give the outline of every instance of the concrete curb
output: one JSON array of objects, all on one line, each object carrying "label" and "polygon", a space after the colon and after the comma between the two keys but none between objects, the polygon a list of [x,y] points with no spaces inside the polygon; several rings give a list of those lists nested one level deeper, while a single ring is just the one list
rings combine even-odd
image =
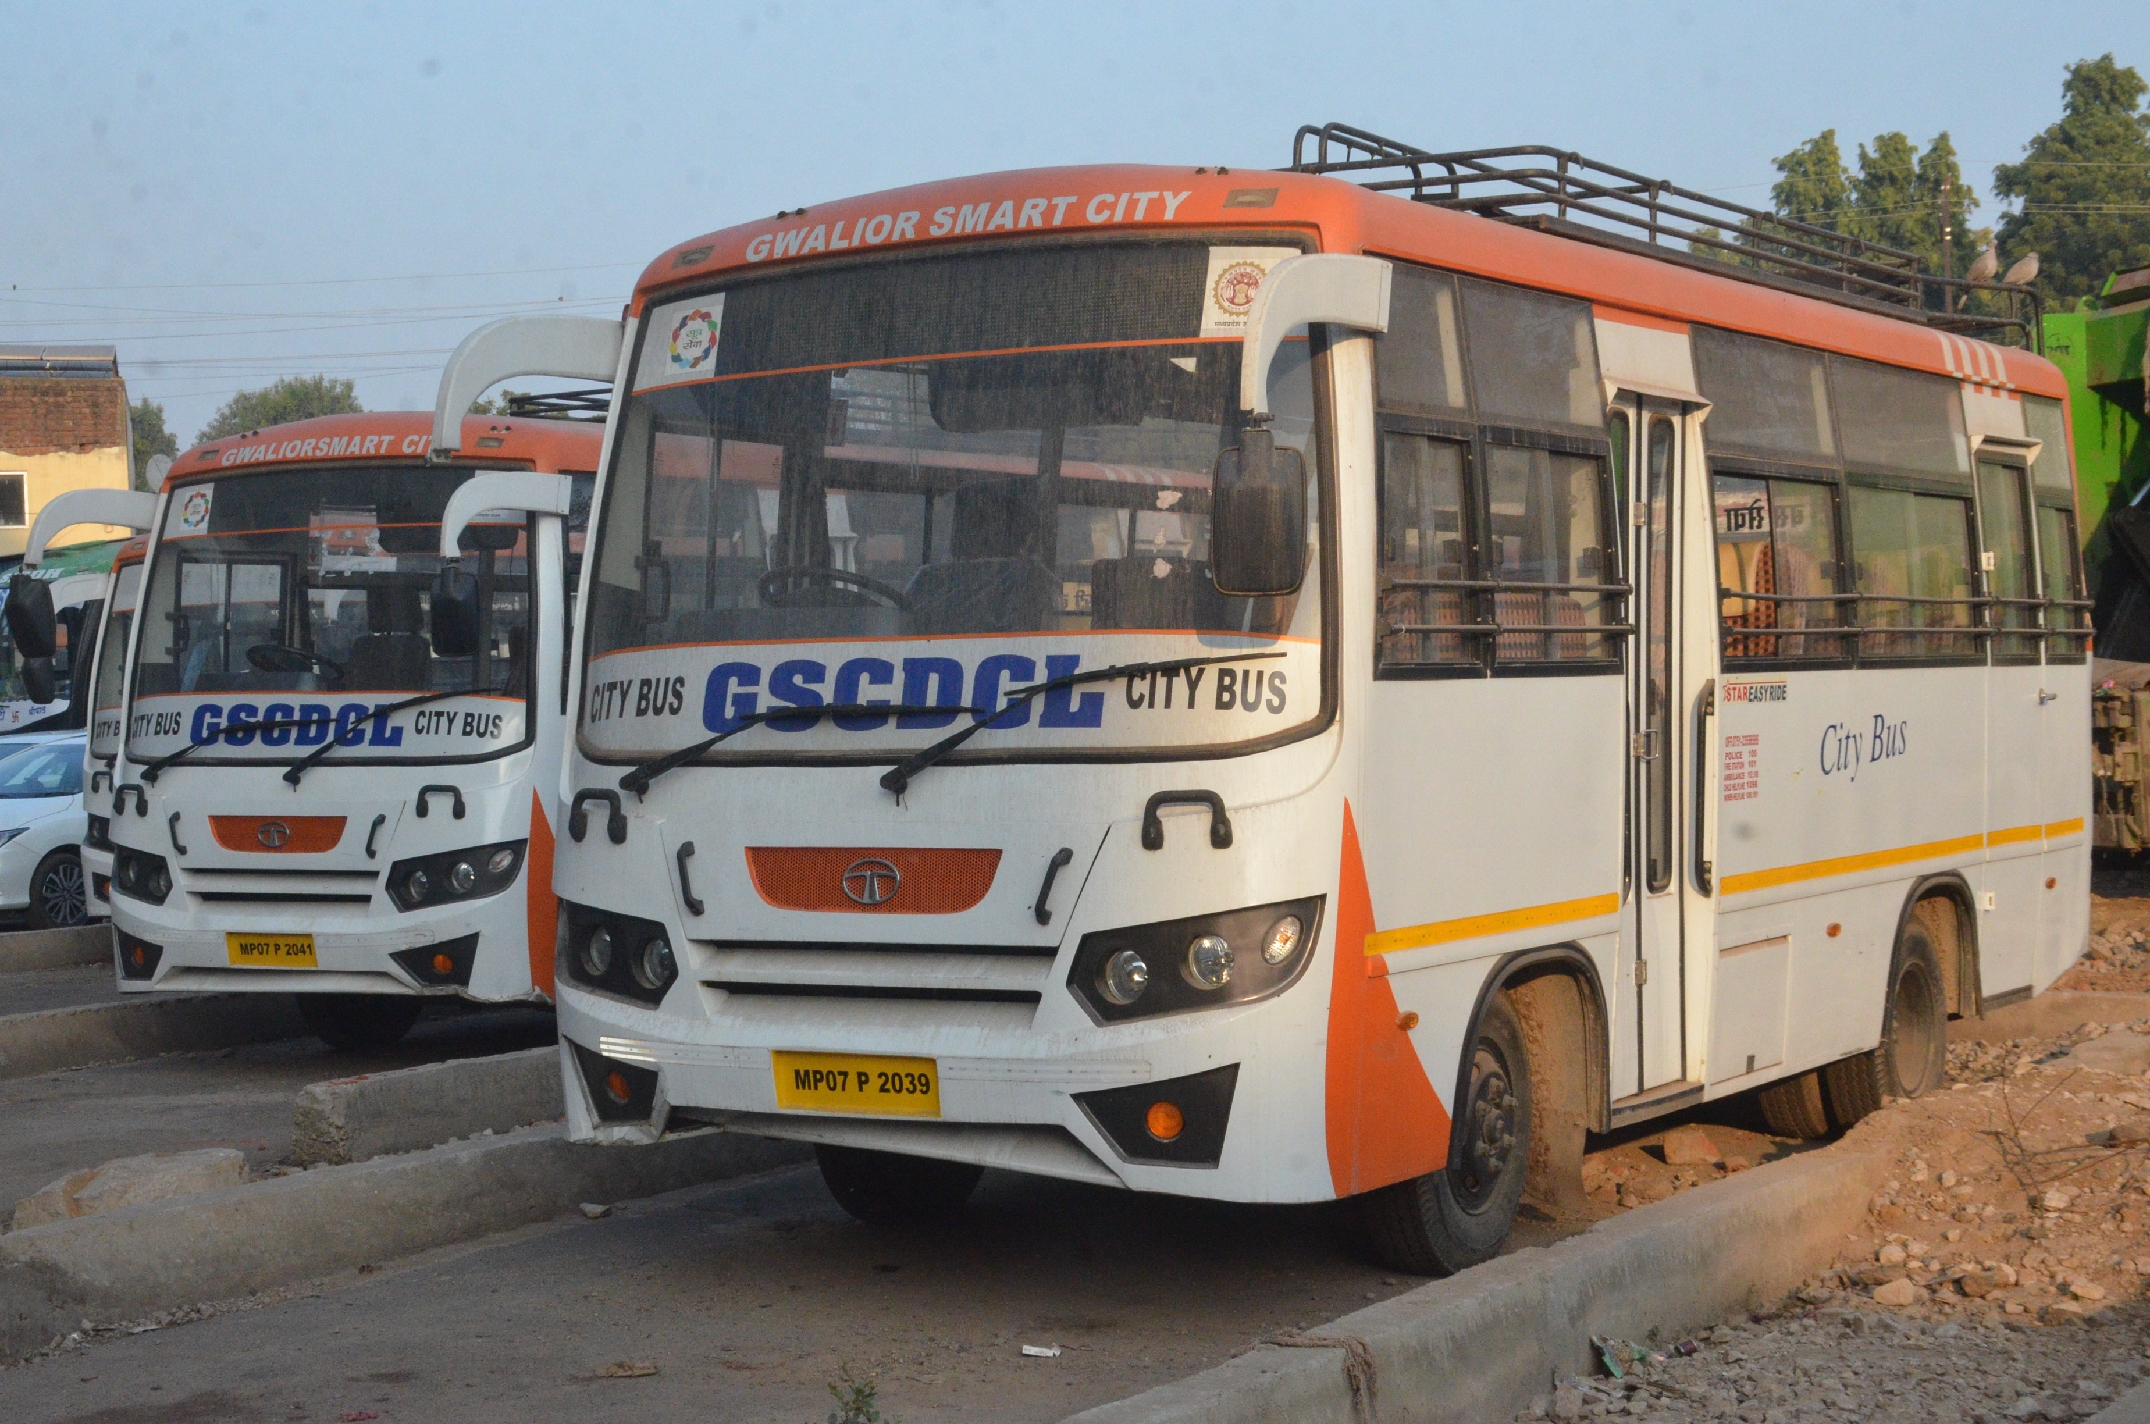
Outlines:
[{"label": "concrete curb", "polygon": [[2087,1424],[2150,1424],[2150,1384],[2145,1384],[2128,1391],[2112,1404],[2091,1417]]},{"label": "concrete curb", "polygon": [[301,1036],[307,1032],[289,996],[275,994],[145,996],[118,1002],[0,1016],[0,1079],[25,1077],[89,1064],[133,1060],[175,1051],[198,1051]]},{"label": "concrete curb", "polygon": [[1982,1017],[1965,1017],[1949,1023],[1948,1041],[2001,1041],[2058,1034],[2074,1030],[2086,1022],[2105,1024],[2130,1023],[2150,1016],[2150,994],[2130,994],[2095,991],[2049,991],[2030,1000],[1993,1010]]},{"label": "concrete curb", "polygon": [[351,1163],[389,1154],[417,1151],[485,1131],[504,1132],[530,1124],[559,1121],[565,1114],[558,1048],[549,1046],[487,1057],[460,1059],[313,1084],[299,1091],[294,1118],[293,1160],[302,1165]]},{"label": "concrete curb", "polygon": [[[1887,1174],[1888,1159],[1850,1146],[1805,1155],[1623,1214],[1554,1246],[1520,1251],[1319,1327],[1312,1335],[1365,1342],[1374,1361],[1379,1420],[1386,1424],[1474,1423],[1513,1416],[1562,1376],[1591,1373],[1590,1335],[1642,1340],[1653,1327],[1669,1332],[1696,1328],[1775,1300],[1830,1262]],[[1072,1416],[1067,1424],[1357,1424],[1342,1349],[1262,1346],[1201,1374]]]},{"label": "concrete curb", "polygon": [[113,951],[112,930],[107,922],[67,929],[35,930],[0,934],[0,974],[95,964],[111,964]]},{"label": "concrete curb", "polygon": [[808,1151],[791,1143],[711,1132],[630,1149],[570,1144],[557,1124],[395,1158],[319,1170],[28,1229],[0,1237],[0,1364],[20,1360],[83,1321],[119,1322],[197,1301],[227,1298],[472,1239],[555,1217],[580,1202],[627,1200],[803,1160]]}]

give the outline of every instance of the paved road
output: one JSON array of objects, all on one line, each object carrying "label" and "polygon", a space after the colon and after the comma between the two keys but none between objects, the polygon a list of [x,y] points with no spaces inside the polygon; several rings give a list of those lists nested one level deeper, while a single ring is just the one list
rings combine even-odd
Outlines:
[{"label": "paved road", "polygon": [[0,974],[0,1015],[34,1012],[112,1002],[121,999],[111,964],[105,963]]},{"label": "paved road", "polygon": [[[858,1225],[839,1212],[809,1165],[627,1206],[609,1220],[562,1222],[325,1285],[320,1295],[74,1350],[0,1373],[0,1416],[17,1424],[178,1424],[182,1421],[334,1420],[347,1411],[372,1410],[384,1421],[453,1420],[463,1424],[592,1424],[596,1421],[812,1424],[832,1407],[826,1386],[844,1366],[878,1378],[882,1407],[904,1421],[1047,1420],[1211,1365],[1279,1328],[1314,1324],[1418,1283],[1369,1266],[1354,1253],[1335,1210],[1225,1208],[992,1173],[958,1225],[893,1235]],[[654,1378],[593,1378],[601,1366],[623,1360],[655,1362]],[[1023,1358],[1022,1343],[1063,1345],[1059,1359]]]},{"label": "paved road", "polygon": [[[11,1213],[16,1202],[64,1175],[117,1157],[211,1146],[240,1147],[255,1171],[280,1162],[289,1154],[295,1094],[313,1082],[423,1063],[524,1049],[554,1041],[552,1014],[521,1008],[482,1013],[455,1012],[433,1008],[404,1041],[387,1051],[349,1055],[310,1038],[51,1073],[0,1082],[0,1221]],[[0,976],[0,986],[48,976],[42,973]],[[88,971],[110,986],[112,970],[96,966]]]}]

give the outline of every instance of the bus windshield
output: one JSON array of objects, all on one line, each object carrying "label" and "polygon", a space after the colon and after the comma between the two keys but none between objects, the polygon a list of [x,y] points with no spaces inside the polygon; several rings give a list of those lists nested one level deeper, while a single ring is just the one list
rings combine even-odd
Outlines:
[{"label": "bus windshield", "polygon": [[[936,255],[758,280],[655,307],[646,323],[603,509],[588,629],[583,749],[600,758],[653,754],[784,706],[875,704],[952,710],[773,721],[771,738],[740,737],[711,756],[915,748],[921,731],[988,714],[1023,686],[1093,668],[1209,654],[1289,649],[1241,674],[1052,694],[995,720],[994,748],[1181,747],[1270,737],[1318,713],[1321,622],[1318,540],[1310,527],[1307,578],[1293,595],[1227,598],[1209,577],[1210,484],[1219,451],[1238,442],[1239,339],[1205,325],[1205,296],[1237,250],[1287,257],[1291,249],[1227,249],[1180,241]],[[1315,461],[1314,406],[1307,341],[1288,341],[1272,382],[1276,440]]]},{"label": "bus windshield", "polygon": [[[333,725],[340,747],[331,760],[454,758],[497,754],[527,740],[531,606],[526,521],[478,523],[465,537],[460,567],[477,581],[476,647],[469,656],[443,656],[432,642],[431,603],[439,559],[439,521],[448,497],[473,471],[411,465],[261,471],[178,488],[172,494],[144,593],[128,735],[130,757],[161,757],[192,743],[207,743],[191,763],[292,758],[323,746]],[[399,714],[383,710],[425,694],[462,694]]]},{"label": "bus windshield", "polygon": [[118,752],[123,715],[122,697],[126,647],[141,589],[144,565],[132,562],[116,571],[104,631],[96,654],[89,742],[90,755],[110,759]]}]

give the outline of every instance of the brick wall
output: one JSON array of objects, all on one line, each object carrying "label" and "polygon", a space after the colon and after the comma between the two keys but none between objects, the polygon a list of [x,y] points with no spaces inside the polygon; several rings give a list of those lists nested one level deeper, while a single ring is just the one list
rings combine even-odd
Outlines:
[{"label": "brick wall", "polygon": [[23,456],[65,452],[80,453],[127,444],[126,394],[124,382],[116,378],[38,376],[0,379],[0,451]]}]

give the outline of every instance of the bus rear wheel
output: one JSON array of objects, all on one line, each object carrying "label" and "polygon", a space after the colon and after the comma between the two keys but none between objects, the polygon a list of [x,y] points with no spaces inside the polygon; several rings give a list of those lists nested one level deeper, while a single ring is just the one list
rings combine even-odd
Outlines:
[{"label": "bus rear wheel", "polygon": [[1764,1120],[1771,1132],[1780,1136],[1808,1140],[1821,1138],[1828,1134],[1831,1124],[1825,1105],[1820,1073],[1811,1070],[1759,1089],[1757,1102]]},{"label": "bus rear wheel", "polygon": [[314,1034],[338,1050],[357,1051],[386,1048],[400,1041],[416,1023],[423,1009],[423,1000],[417,996],[328,993],[297,994],[295,998],[301,1017]]},{"label": "bus rear wheel", "polygon": [[1892,1097],[1913,1098],[1941,1087],[1947,1080],[1946,1044],[1947,1010],[1939,955],[1926,921],[1916,914],[1905,921],[1888,981],[1881,1040],[1876,1049],[1834,1063],[1821,1071],[1830,1115],[1839,1127],[1848,1128]]},{"label": "bus rear wheel", "polygon": [[982,1176],[982,1166],[821,1143],[816,1146],[817,1161],[826,1186],[839,1205],[857,1220],[881,1226],[910,1226],[954,1216],[968,1200]]},{"label": "bus rear wheel", "polygon": [[1383,1188],[1360,1198],[1360,1210],[1375,1256],[1387,1267],[1420,1275],[1448,1275],[1493,1258],[1508,1239],[1524,1190],[1531,1147],[1531,1071],[1523,1033],[1513,1006],[1504,992],[1488,1001],[1472,1045],[1468,1076],[1452,1127],[1448,1166],[1444,1169]]}]

